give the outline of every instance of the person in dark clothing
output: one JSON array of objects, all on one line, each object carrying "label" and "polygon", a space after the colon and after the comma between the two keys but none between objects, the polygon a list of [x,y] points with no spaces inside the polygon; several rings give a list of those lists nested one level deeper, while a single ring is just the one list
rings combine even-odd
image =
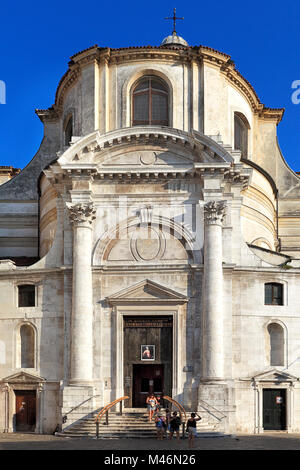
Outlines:
[{"label": "person in dark clothing", "polygon": [[170,411],[168,408],[165,410],[166,414],[166,423],[168,431],[169,431],[170,427],[170,423],[171,417],[172,416]]},{"label": "person in dark clothing", "polygon": [[169,422],[170,427],[169,428],[170,433],[169,436],[170,441],[173,437],[174,432],[176,433],[176,437],[178,442],[180,437],[179,434],[179,429],[181,424],[181,420],[179,416],[178,417],[177,412],[173,412],[172,416]]},{"label": "person in dark clothing", "polygon": [[189,443],[189,447],[192,448],[193,448],[194,444],[194,439],[197,435],[196,426],[196,422],[202,419],[201,418],[197,413],[191,413],[191,416],[187,422],[187,427]]},{"label": "person in dark clothing", "polygon": [[165,419],[161,413],[156,414],[155,423],[157,431],[157,439],[159,440],[163,440],[165,431],[166,429],[166,424]]}]

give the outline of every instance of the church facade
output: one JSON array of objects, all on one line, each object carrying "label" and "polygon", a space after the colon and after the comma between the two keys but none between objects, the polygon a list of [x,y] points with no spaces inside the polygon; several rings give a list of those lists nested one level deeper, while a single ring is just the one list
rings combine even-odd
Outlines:
[{"label": "church facade", "polygon": [[144,407],[148,391],[172,397],[190,411],[198,410],[218,431],[258,433],[273,429],[300,433],[300,305],[298,291],[300,284],[300,177],[285,162],[277,142],[276,131],[284,110],[269,108],[262,104],[252,86],[239,72],[229,55],[204,46],[191,47],[174,32],[158,46],[113,49],[94,46],[72,56],[66,73],[59,82],[53,107],[35,111],[44,125],[44,137],[37,153],[24,169],[0,186],[0,432],[33,431],[47,434],[68,426],[117,398],[127,396],[124,406],[130,409]]}]

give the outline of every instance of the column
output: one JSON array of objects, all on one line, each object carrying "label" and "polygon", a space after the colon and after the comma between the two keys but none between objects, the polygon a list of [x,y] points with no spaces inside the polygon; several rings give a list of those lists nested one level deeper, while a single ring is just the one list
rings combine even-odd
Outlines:
[{"label": "column", "polygon": [[39,434],[43,434],[43,423],[44,425],[43,414],[44,407],[43,398],[44,386],[41,382],[36,390],[36,426],[35,433]]},{"label": "column", "polygon": [[92,254],[92,223],[95,218],[95,210],[92,203],[83,204],[81,203],[73,204],[67,203],[70,219],[73,224],[73,271],[72,294],[71,344],[71,367],[70,384],[86,384],[92,381],[93,377],[93,306],[91,258]]},{"label": "column", "polygon": [[4,427],[3,432],[6,433],[10,432],[9,426],[10,416],[10,408],[9,410],[10,404],[9,398],[10,388],[7,382],[0,388],[0,391],[5,394],[5,399],[4,397],[5,402],[4,406],[5,406],[4,414],[5,412],[4,421]]},{"label": "column", "polygon": [[222,223],[225,213],[226,205],[224,201],[209,201],[204,206],[204,269],[203,292],[203,363],[202,378],[207,380],[212,379],[219,379],[223,378],[224,371],[223,330],[223,280],[222,257]]}]

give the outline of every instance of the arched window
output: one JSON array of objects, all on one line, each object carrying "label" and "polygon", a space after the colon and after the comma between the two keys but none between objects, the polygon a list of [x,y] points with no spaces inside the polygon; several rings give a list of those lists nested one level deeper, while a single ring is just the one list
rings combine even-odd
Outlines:
[{"label": "arched window", "polygon": [[66,122],[64,130],[64,144],[65,146],[69,146],[73,135],[73,119],[71,115]]},{"label": "arched window", "polygon": [[281,325],[277,323],[272,323],[268,325],[268,338],[269,342],[268,346],[270,355],[270,366],[284,366],[284,331]]},{"label": "arched window", "polygon": [[34,328],[29,325],[21,325],[20,331],[21,353],[21,368],[35,368],[35,335]]},{"label": "arched window", "polygon": [[35,285],[21,285],[19,286],[18,287],[18,306],[21,307],[34,307],[35,305]]},{"label": "arched window", "polygon": [[283,285],[279,283],[266,283],[265,286],[265,305],[283,305]]},{"label": "arched window", "polygon": [[234,149],[236,150],[240,150],[242,158],[247,158],[248,156],[248,131],[250,127],[246,118],[240,113],[236,112],[235,114],[234,112]]},{"label": "arched window", "polygon": [[169,126],[169,114],[168,110],[169,102],[169,95],[168,88],[162,80],[154,76],[143,77],[143,78],[137,82],[133,89],[132,96],[132,125],[160,125]]}]

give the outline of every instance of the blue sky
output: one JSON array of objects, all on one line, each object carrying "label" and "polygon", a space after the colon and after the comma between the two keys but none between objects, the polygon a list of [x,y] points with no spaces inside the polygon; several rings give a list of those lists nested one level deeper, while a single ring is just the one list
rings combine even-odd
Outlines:
[{"label": "blue sky", "polygon": [[279,144],[285,158],[294,171],[300,171],[300,106],[292,103],[292,82],[300,79],[299,43],[300,35],[300,18],[297,2],[261,1],[243,2],[234,0],[207,2],[160,1],[154,0],[148,5],[138,1],[122,2],[118,0],[110,4],[101,0],[69,1],[29,1],[1,2],[0,11],[0,79],[6,83],[6,104],[0,104],[0,165],[10,165],[22,168],[30,161],[38,149],[43,136],[43,126],[33,111],[37,108],[49,108],[54,102],[55,92],[60,79],[66,70],[69,57],[79,51],[96,44],[113,48],[130,46],[159,45],[162,39],[172,31],[172,22],[163,19],[167,16],[172,16],[173,7],[177,7],[177,16],[184,16],[184,21],[178,21],[177,33],[184,37],[190,45],[203,45],[211,47],[231,55],[238,69],[255,89],[262,103],[269,107],[285,107],[285,115],[278,127]]}]

